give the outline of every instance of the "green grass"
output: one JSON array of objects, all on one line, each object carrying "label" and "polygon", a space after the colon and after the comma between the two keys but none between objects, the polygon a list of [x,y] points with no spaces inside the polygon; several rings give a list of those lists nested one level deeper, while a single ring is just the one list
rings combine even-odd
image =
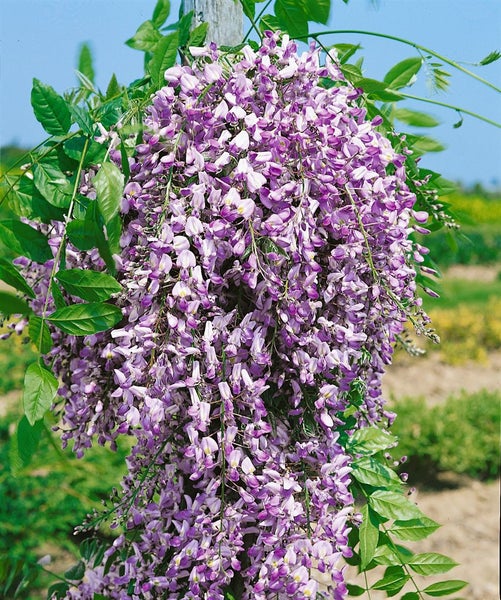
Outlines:
[{"label": "green grass", "polygon": [[101,500],[108,499],[113,486],[117,486],[125,469],[124,459],[127,452],[127,443],[121,443],[121,451],[113,452],[107,448],[97,447],[90,449],[83,460],[76,459],[70,450],[60,451],[60,441],[43,435],[38,452],[32,462],[15,478],[9,469],[10,440],[20,416],[17,411],[0,418],[0,517],[0,566],[0,594],[2,598],[2,575],[6,577],[5,571],[22,566],[34,573],[35,579],[19,598],[34,598],[37,590],[49,584],[49,578],[32,566],[42,556],[57,548],[76,558],[78,554],[78,539],[73,536],[73,528],[84,520],[87,514],[102,507]]},{"label": "green grass", "polygon": [[423,298],[426,310],[432,310],[438,308],[456,308],[463,304],[480,310],[485,308],[492,298],[501,298],[501,278],[490,282],[486,282],[460,279],[449,279],[445,278],[439,282],[440,288],[440,298],[431,298],[423,294]]},{"label": "green grass", "polygon": [[427,408],[424,398],[405,398],[392,403],[391,409],[398,413],[391,432],[399,437],[399,444],[393,456],[408,456],[408,461],[401,468],[410,474],[410,482],[415,483],[419,481],[432,482],[440,472],[449,471],[483,480],[496,478],[500,472],[500,458],[501,392],[484,390],[476,393],[449,397],[443,404]]}]

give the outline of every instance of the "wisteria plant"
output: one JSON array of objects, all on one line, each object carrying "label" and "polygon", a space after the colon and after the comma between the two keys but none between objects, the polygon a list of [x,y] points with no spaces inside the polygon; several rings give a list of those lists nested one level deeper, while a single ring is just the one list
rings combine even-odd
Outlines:
[{"label": "wisteria plant", "polygon": [[[80,562],[49,589],[48,598],[208,600],[341,599],[378,590],[410,600],[453,593],[467,584],[456,580],[422,586],[415,576],[446,572],[457,563],[438,553],[415,554],[400,542],[422,539],[439,527],[412,502],[392,460],[397,440],[389,431],[395,415],[385,410],[380,381],[397,342],[407,345],[402,330],[409,319],[420,334],[434,337],[417,292],[419,285],[429,288],[434,269],[426,249],[413,241],[413,234],[438,225],[455,226],[437,197],[447,184],[435,173],[418,167],[426,138],[395,133],[394,119],[430,126],[429,116],[394,106],[428,57],[409,58],[391,69],[382,83],[364,78],[358,64],[348,64],[358,47],[343,44],[330,48],[314,42],[301,53],[292,37],[303,38],[308,21],[327,22],[331,2],[306,3],[276,0],[274,14],[255,15],[254,1],[242,3],[261,40],[230,48],[204,45],[207,23],[191,29],[191,12],[165,30],[170,3],[159,0],[152,18],[141,26],[128,45],[145,52],[146,75],[125,88],[113,76],[105,93],[95,88],[90,54],[85,46],[79,63],[81,86],[63,96],[34,79],[32,102],[35,115],[51,137],[31,153],[21,177],[4,177],[5,200],[20,218],[0,221],[0,240],[17,255],[13,262],[0,259],[0,277],[17,292],[0,292],[0,311],[12,319],[12,332],[26,332],[41,356],[25,373],[24,410],[13,444],[13,470],[27,464],[47,430],[44,418],[49,409],[55,416],[63,445],[70,444],[80,458],[93,443],[114,447],[120,435],[134,439],[121,489],[113,491],[108,505],[79,526],[87,534]],[[347,583],[347,564],[363,572],[364,585]],[[382,566],[385,572],[370,583],[366,573]],[[92,532],[109,525],[107,544]],[[436,82],[448,75],[435,64]]]}]

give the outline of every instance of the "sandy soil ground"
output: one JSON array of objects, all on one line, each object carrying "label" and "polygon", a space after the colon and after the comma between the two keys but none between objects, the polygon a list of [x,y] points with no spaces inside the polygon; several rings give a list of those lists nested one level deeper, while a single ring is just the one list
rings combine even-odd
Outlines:
[{"label": "sandy soil ground", "polygon": [[471,363],[459,366],[448,365],[438,361],[436,357],[426,357],[412,358],[404,357],[389,368],[383,379],[383,391],[387,399],[409,396],[415,397],[423,396],[429,405],[437,404],[444,400],[450,395],[464,391],[471,393],[484,389],[493,390],[501,390],[501,352],[489,354],[489,360],[487,364]]}]

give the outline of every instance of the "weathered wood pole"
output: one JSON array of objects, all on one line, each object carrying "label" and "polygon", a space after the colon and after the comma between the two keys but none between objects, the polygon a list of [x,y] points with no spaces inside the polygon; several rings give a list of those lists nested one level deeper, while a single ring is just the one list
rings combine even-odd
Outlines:
[{"label": "weathered wood pole", "polygon": [[237,0],[185,0],[185,12],[194,11],[194,17],[193,26],[195,27],[201,23],[206,22],[209,24],[206,42],[214,42],[218,45],[236,46],[242,41],[243,33],[243,13],[241,3]]}]

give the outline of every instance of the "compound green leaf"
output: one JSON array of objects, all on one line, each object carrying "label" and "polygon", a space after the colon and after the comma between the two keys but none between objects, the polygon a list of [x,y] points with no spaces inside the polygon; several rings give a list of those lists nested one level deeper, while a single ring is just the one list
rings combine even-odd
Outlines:
[{"label": "compound green leaf", "polygon": [[156,90],[160,88],[165,84],[164,74],[166,70],[175,64],[179,42],[179,35],[177,31],[167,36],[164,36],[160,39],[155,47],[154,53],[149,65],[150,75]]},{"label": "compound green leaf", "polygon": [[152,20],[153,25],[157,28],[161,27],[167,19],[170,13],[170,0],[157,0],[153,13]]},{"label": "compound green leaf", "polygon": [[408,563],[411,568],[417,573],[425,576],[447,572],[458,564],[450,558],[444,555],[436,553],[415,554]]},{"label": "compound green leaf", "polygon": [[438,597],[448,595],[456,592],[462,589],[469,584],[468,582],[460,580],[447,580],[447,581],[431,584],[422,591],[429,595],[434,597]]},{"label": "compound green leaf", "polygon": [[399,89],[412,84],[415,77],[421,68],[423,61],[420,57],[411,57],[398,63],[388,71],[384,78],[384,82],[390,87],[394,89]]},{"label": "compound green leaf", "polygon": [[16,267],[6,260],[0,257],[0,279],[12,287],[32,298],[35,298],[35,294],[32,288],[25,280]]},{"label": "compound green leaf", "polygon": [[52,252],[47,239],[42,233],[23,222],[11,219],[0,221],[0,241],[17,254],[25,256],[38,263],[43,263],[53,258]]},{"label": "compound green leaf", "polygon": [[90,270],[76,269],[70,269],[63,271],[59,271],[56,277],[64,289],[70,294],[81,298],[89,302],[103,302],[122,289],[121,285],[111,276],[105,273]]},{"label": "compound green leaf", "polygon": [[29,464],[38,447],[42,432],[44,428],[44,424],[42,420],[37,421],[31,426],[26,417],[27,416],[23,416],[18,425],[16,432],[10,441],[9,458],[11,470],[14,476],[17,476],[23,468]]},{"label": "compound green leaf", "polygon": [[399,539],[405,541],[416,541],[424,539],[430,535],[440,527],[440,525],[428,517],[424,516],[418,519],[413,519],[404,521],[396,520],[388,531],[393,535]]},{"label": "compound green leaf", "polygon": [[420,600],[420,597],[418,593],[416,592],[408,592],[402,596],[400,600]]},{"label": "compound green leaf", "polygon": [[31,315],[29,321],[28,333],[31,340],[36,347],[43,354],[47,354],[53,348],[53,343],[50,331],[44,319],[35,315]]},{"label": "compound green leaf", "polygon": [[49,321],[66,333],[78,336],[91,335],[98,332],[107,330],[117,324],[122,318],[122,311],[116,306],[105,303],[86,303],[84,304],[75,304],[58,309],[48,317]]},{"label": "compound green leaf", "polygon": [[419,508],[414,504],[405,496],[396,492],[385,490],[375,490],[368,498],[369,504],[374,511],[383,517],[390,519],[404,520],[419,519],[423,517],[423,515]]},{"label": "compound green leaf", "polygon": [[15,315],[25,315],[30,314],[31,310],[27,303],[20,297],[15,295],[8,292],[0,291],[0,313],[6,316]]},{"label": "compound green leaf", "polygon": [[137,30],[134,36],[125,42],[129,47],[146,52],[153,52],[157,43],[162,38],[161,34],[152,22],[148,20],[141,24]]},{"label": "compound green leaf", "polygon": [[67,105],[63,97],[56,93],[54,89],[50,86],[42,83],[38,79],[34,78],[31,94],[31,102],[36,119],[40,122],[46,132],[52,135],[65,135],[69,131],[71,123],[71,116]]},{"label": "compound green leaf", "polygon": [[23,403],[25,415],[30,425],[33,425],[43,417],[45,413],[51,406],[58,390],[58,382],[56,378],[47,368],[43,367],[38,363],[32,363],[27,369],[24,381]]},{"label": "compound green leaf", "polygon": [[120,171],[118,167],[112,163],[107,162],[102,165],[97,174],[93,179],[93,181],[96,191],[98,204],[101,215],[106,223],[112,219],[119,211],[124,185],[124,176]]},{"label": "compound green leaf", "polygon": [[480,65],[484,66],[492,63],[500,59],[501,57],[501,52],[497,50],[491,52],[478,63]]}]

